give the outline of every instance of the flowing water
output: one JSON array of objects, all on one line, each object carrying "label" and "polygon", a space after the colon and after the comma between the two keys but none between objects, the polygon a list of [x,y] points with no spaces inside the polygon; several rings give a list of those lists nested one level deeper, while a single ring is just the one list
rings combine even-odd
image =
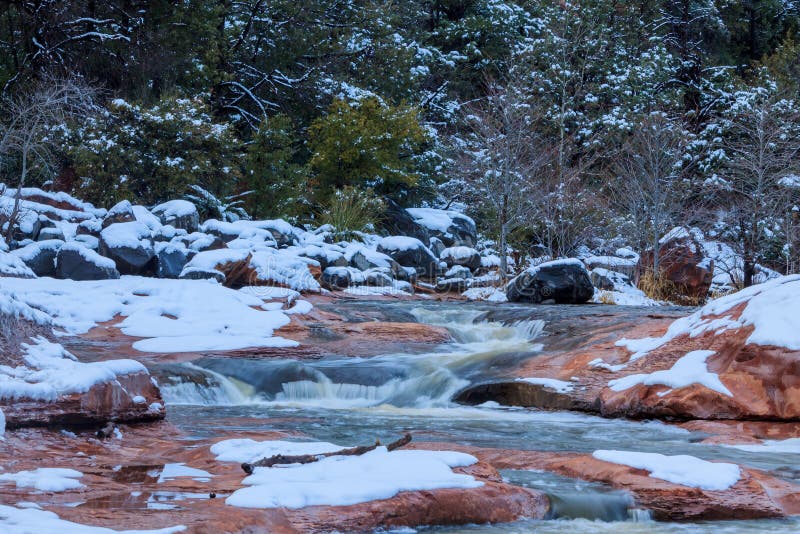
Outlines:
[{"label": "flowing water", "polygon": [[[350,445],[392,440],[409,431],[417,441],[435,441],[505,449],[590,452],[601,448],[692,455],[707,459],[726,460],[773,471],[790,480],[800,481],[792,455],[748,453],[732,448],[698,443],[704,436],[655,421],[638,422],[606,419],[583,414],[502,407],[491,403],[471,408],[450,402],[456,392],[473,383],[497,377],[542,349],[537,339],[547,325],[541,320],[529,320],[510,325],[476,320],[484,310],[478,304],[386,304],[410,313],[419,321],[448,328],[454,341],[429,352],[390,353],[370,358],[331,356],[316,360],[207,358],[189,364],[166,366],[160,373],[163,393],[168,404],[168,418],[196,440],[216,436],[221,428],[231,431],[297,431],[312,439]],[[501,472],[508,482],[546,492],[553,506],[551,519],[498,525],[420,529],[454,533],[577,532],[799,532],[800,521],[738,521],[683,524],[652,522],[647,511],[637,509],[628,494],[600,485],[540,472],[510,470]]]}]

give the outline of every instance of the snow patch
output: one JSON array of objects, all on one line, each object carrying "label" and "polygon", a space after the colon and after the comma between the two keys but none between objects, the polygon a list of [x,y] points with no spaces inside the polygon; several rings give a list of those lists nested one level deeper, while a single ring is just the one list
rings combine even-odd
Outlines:
[{"label": "snow patch", "polygon": [[740,469],[736,464],[711,462],[687,455],[668,456],[656,453],[612,450],[597,450],[591,456],[603,461],[619,464],[650,471],[650,477],[661,479],[680,485],[715,491],[727,490],[740,479]]}]

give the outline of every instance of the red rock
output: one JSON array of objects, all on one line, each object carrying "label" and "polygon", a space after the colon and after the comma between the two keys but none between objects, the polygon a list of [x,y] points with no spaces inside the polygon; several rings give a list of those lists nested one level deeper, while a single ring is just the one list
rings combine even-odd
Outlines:
[{"label": "red rock", "polygon": [[[0,464],[12,472],[39,467],[69,466],[86,474],[81,481],[86,487],[57,494],[40,493],[28,488],[0,485],[0,502],[32,501],[55,512],[62,518],[83,524],[130,529],[159,528],[182,524],[192,533],[246,532],[297,533],[342,531],[346,532],[369,531],[379,528],[441,524],[458,524],[512,521],[523,517],[543,518],[549,509],[548,499],[539,492],[505,484],[492,466],[482,462],[458,470],[484,481],[484,486],[471,489],[443,489],[431,491],[402,492],[391,498],[348,506],[317,506],[300,509],[246,509],[225,505],[225,497],[241,487],[245,475],[238,464],[217,461],[209,451],[210,445],[189,448],[179,432],[168,423],[123,427],[124,440],[98,440],[85,433],[73,438],[46,429],[30,429],[8,432],[6,441],[0,442]],[[177,462],[208,471],[214,476],[206,483],[182,477],[158,483],[158,472],[164,464]],[[189,492],[196,496],[175,501],[176,509],[162,510],[149,507],[147,501],[156,492]],[[287,436],[277,433],[227,433],[221,430],[219,439],[235,438],[276,439]],[[58,505],[82,500],[81,506],[67,507]],[[212,492],[219,496],[214,499],[203,497]]]},{"label": "red rock", "polygon": [[[64,395],[52,402],[29,399],[0,399],[0,408],[4,412],[8,428],[57,425],[67,427],[78,425],[96,425],[111,421],[125,422],[158,420],[164,418],[163,400],[157,386],[153,383],[149,374],[142,372],[119,376],[113,381],[97,384],[84,393]],[[132,398],[138,395],[145,398],[145,403],[135,403]],[[149,408],[154,402],[162,406],[158,409]]]},{"label": "red rock", "polygon": [[[707,260],[702,252],[702,248],[695,238],[688,232],[676,236],[662,244],[658,252],[659,262],[659,271],[677,286],[679,293],[689,299],[702,301],[707,297],[713,278],[713,260]],[[645,272],[652,271],[654,260],[654,250],[642,252],[637,266],[636,277],[637,281]]]},{"label": "red rock", "polygon": [[[450,448],[471,454],[499,469],[543,470],[574,478],[603,483],[628,492],[634,497],[636,506],[652,511],[654,519],[686,521],[725,519],[750,519],[791,516],[800,513],[800,486],[778,479],[758,470],[741,468],[742,477],[733,487],[723,491],[710,491],[676,484],[652,477],[644,470],[598,460],[587,454],[557,452],[521,451],[498,449],[485,449],[467,446],[449,445]],[[427,448],[436,444],[418,443],[412,447]]]}]

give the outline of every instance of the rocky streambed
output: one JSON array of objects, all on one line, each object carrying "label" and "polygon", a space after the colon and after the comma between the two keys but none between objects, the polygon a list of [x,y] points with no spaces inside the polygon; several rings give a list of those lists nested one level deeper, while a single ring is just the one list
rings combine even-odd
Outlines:
[{"label": "rocky streambed", "polygon": [[[166,409],[166,421],[119,425],[111,437],[97,437],[97,426],[11,429],[0,443],[0,474],[53,466],[79,470],[81,487],[55,492],[0,482],[0,503],[22,507],[41,507],[68,521],[117,529],[158,529],[183,524],[190,532],[350,532],[409,527],[455,532],[582,532],[670,532],[676,529],[794,532],[800,528],[800,481],[792,439],[800,437],[800,425],[781,399],[796,397],[785,379],[782,396],[756,403],[754,380],[746,381],[736,355],[726,358],[727,367],[711,358],[708,366],[736,396],[744,394],[737,384],[749,383],[750,399],[737,403],[704,386],[673,387],[673,398],[664,385],[637,384],[627,405],[606,391],[611,380],[668,369],[684,354],[698,349],[702,335],[658,353],[659,362],[644,356],[625,369],[612,369],[629,359],[630,349],[615,344],[625,337],[661,336],[675,320],[689,315],[693,309],[601,306],[536,306],[314,297],[314,309],[275,332],[300,346],[166,354],[135,351],[132,338],[121,334],[111,321],[81,336],[60,340],[78,359],[92,363],[127,356],[143,362],[157,381]],[[229,505],[225,500],[246,486],[240,466],[215,454],[214,444],[234,439],[328,442],[345,446],[391,441],[407,432],[414,436],[408,451],[450,451],[472,455],[475,463],[453,467],[453,473],[471,476],[474,486],[402,491],[390,496],[353,504],[253,508]],[[665,455],[660,461],[678,473],[658,474],[645,460],[638,466],[604,460],[602,450]],[[747,346],[745,335],[737,332],[729,339],[713,338],[719,353]],[[737,476],[725,487],[719,479],[717,466],[729,464]],[[687,475],[684,465],[699,465],[699,476]],[[774,371],[780,358],[770,352]],[[775,382],[763,387],[774,393]]]}]

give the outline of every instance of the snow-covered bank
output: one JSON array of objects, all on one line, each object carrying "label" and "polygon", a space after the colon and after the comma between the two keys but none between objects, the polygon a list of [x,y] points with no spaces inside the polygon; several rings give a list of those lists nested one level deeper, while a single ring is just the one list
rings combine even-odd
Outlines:
[{"label": "snow-covered bank", "polygon": [[36,533],[83,534],[171,534],[183,531],[187,528],[181,525],[162,529],[150,530],[128,530],[120,531],[107,528],[84,525],[60,519],[55,513],[34,508],[20,508],[0,504],[0,530],[9,533]]},{"label": "snow-covered bank", "polygon": [[[480,488],[483,483],[468,475],[453,473],[451,468],[469,466],[477,461],[474,457],[463,453],[444,451],[401,450],[389,451],[383,446],[357,456],[329,456],[308,464],[294,464],[269,468],[259,467],[242,482],[248,487],[235,491],[226,501],[229,505],[248,508],[270,508],[277,507],[298,508],[317,505],[342,506],[390,498],[402,491],[413,491],[449,488]],[[322,442],[302,443],[273,441],[257,442],[250,440],[228,440],[216,444],[210,449],[221,461],[250,462],[263,457],[277,455],[321,454],[343,449],[337,445]]]},{"label": "snow-covered bank", "polygon": [[668,456],[656,453],[648,453],[628,451],[606,450],[597,450],[591,455],[595,458],[605,461],[629,466],[649,471],[651,477],[686,486],[719,491],[728,489],[740,480],[740,469],[736,464],[711,462],[687,455]]},{"label": "snow-covered bank", "polygon": [[295,346],[296,342],[272,335],[275,330],[289,323],[289,318],[283,311],[271,309],[255,292],[236,291],[205,280],[165,280],[141,277],[124,277],[118,280],[77,281],[46,278],[32,279],[0,278],[0,290],[8,297],[38,312],[34,318],[46,321],[70,334],[85,333],[96,325],[113,319],[118,315],[125,318],[117,325],[127,335],[145,338],[133,344],[137,350],[152,352],[183,352],[203,350],[229,350],[253,347],[278,347]]}]

